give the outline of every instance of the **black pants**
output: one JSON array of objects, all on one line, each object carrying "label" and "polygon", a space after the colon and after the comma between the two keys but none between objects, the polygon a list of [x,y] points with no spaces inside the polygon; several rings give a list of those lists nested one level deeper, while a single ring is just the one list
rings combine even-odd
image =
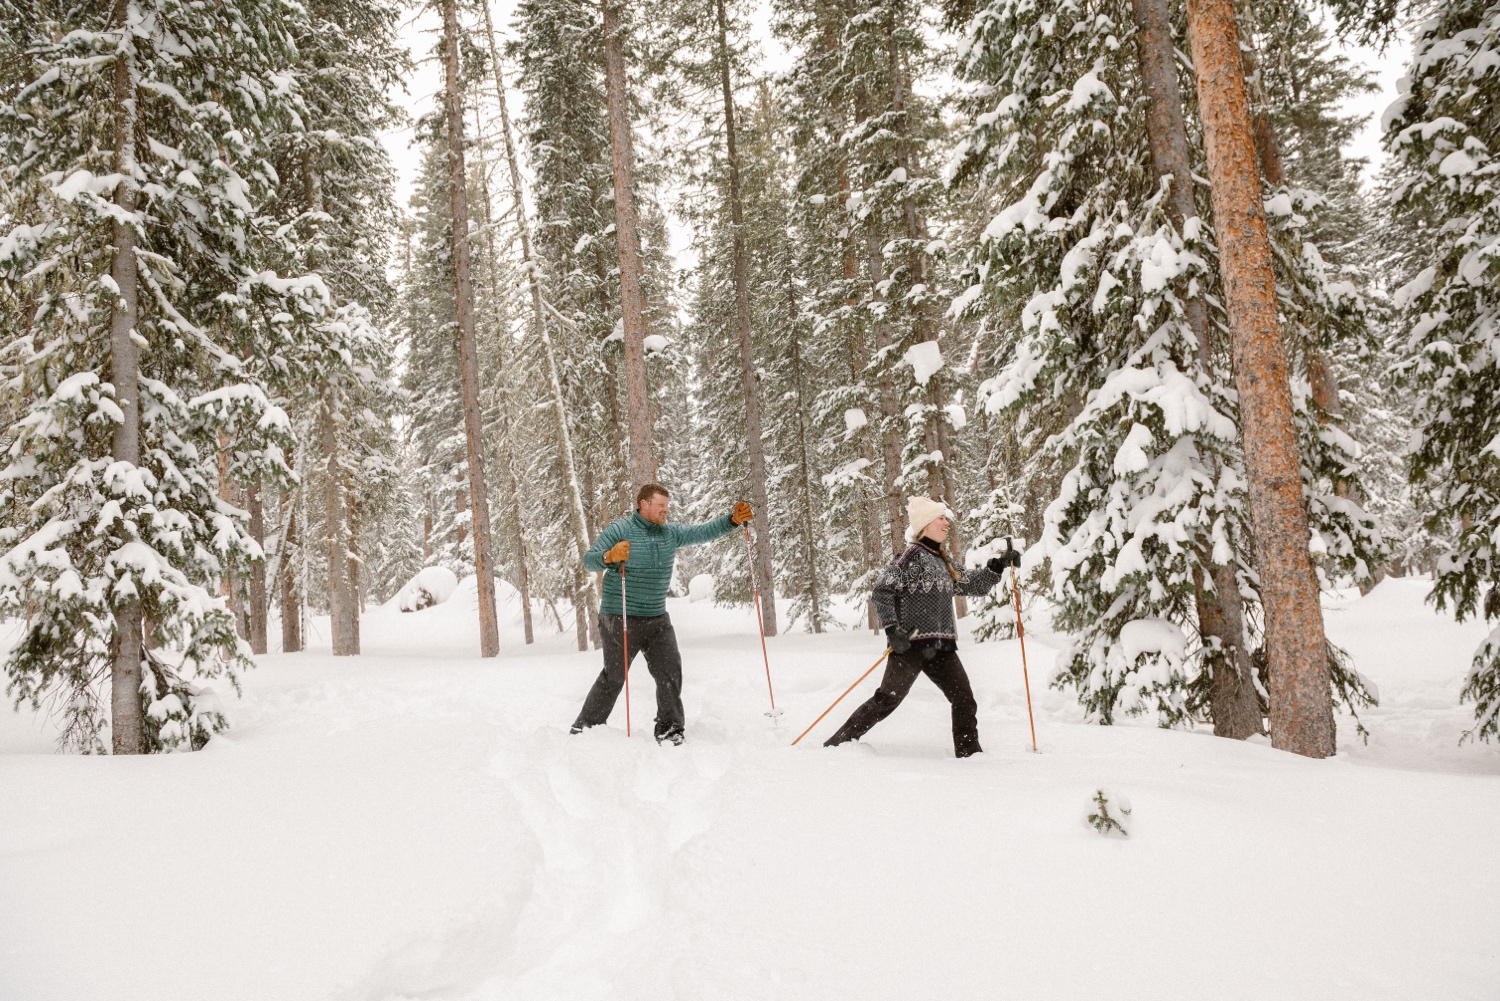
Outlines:
[{"label": "black pants", "polygon": [[[683,732],[684,714],[681,698],[682,666],[674,630],[668,614],[650,617],[628,617],[629,652],[632,662],[637,652],[642,652],[656,687],[657,711],[654,736],[659,740]],[[599,620],[604,666],[590,690],[574,727],[574,731],[606,723],[624,685],[623,625],[622,616],[605,614]]]},{"label": "black pants", "polygon": [[905,654],[892,654],[878,691],[857,709],[840,729],[824,743],[831,746],[859,738],[894,711],[908,693],[918,675],[925,673],[951,703],[953,737],[956,756],[962,758],[981,751],[977,733],[977,705],[963,665],[955,652],[916,646]]}]

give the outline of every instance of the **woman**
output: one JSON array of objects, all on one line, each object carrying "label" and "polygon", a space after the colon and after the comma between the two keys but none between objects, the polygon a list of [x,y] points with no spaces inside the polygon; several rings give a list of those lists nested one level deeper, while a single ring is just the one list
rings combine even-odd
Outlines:
[{"label": "woman", "polygon": [[919,674],[926,673],[951,703],[955,756],[962,758],[982,752],[977,733],[977,706],[966,674],[956,651],[956,628],[953,601],[955,595],[982,596],[996,586],[1006,565],[1020,565],[1018,552],[990,559],[984,568],[963,572],[953,566],[942,549],[950,528],[951,513],[943,504],[924,497],[908,498],[909,537],[916,540],[885,569],[874,586],[872,600],[888,636],[891,654],[882,683],[875,692],[824,745],[833,746],[859,738],[898,707]]}]

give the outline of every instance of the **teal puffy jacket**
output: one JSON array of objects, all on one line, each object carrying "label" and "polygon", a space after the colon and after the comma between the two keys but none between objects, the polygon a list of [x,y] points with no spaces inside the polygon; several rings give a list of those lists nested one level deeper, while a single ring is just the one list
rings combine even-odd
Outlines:
[{"label": "teal puffy jacket", "polygon": [[[637,512],[611,522],[599,536],[585,555],[584,564],[589,571],[597,572],[606,570],[602,555],[622,540],[631,543],[630,555],[625,564],[628,616],[633,617],[659,616],[665,613],[665,598],[670,585],[677,549],[710,541],[728,534],[735,528],[729,515],[698,525],[686,525],[669,522],[661,526],[648,521]],[[621,615],[620,576],[612,564],[604,575],[600,614]]]}]

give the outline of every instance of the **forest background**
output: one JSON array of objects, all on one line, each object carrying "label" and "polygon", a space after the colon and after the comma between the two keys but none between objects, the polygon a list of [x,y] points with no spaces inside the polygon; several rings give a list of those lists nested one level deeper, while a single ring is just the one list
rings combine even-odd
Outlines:
[{"label": "forest background", "polygon": [[[300,650],[309,614],[330,612],[334,654],[359,653],[359,615],[431,566],[478,576],[482,610],[497,576],[520,593],[527,639],[544,627],[596,638],[594,588],[580,551],[649,478],[671,485],[676,518],[708,521],[745,497],[758,508],[748,552],[725,546],[682,554],[681,579],[712,574],[720,602],[747,602],[760,579],[766,632],[841,627],[906,533],[902,496],[927,492],[959,512],[953,556],[982,561],[1007,537],[1028,542],[1028,594],[1047,594],[1056,627],[1074,637],[1056,676],[1100,722],[1136,713],[1244,737],[1274,719],[1247,456],[1188,35],[1182,11],[1100,2],[838,0],[448,3],[416,15],[376,0],[332,0],[295,9],[250,1],[222,11],[124,0],[98,15],[8,0],[3,86],[5,311],[18,332],[5,349],[8,439],[0,603],[28,626],[8,660],[12,696],[65,714],[65,742],[80,749],[200,747],[226,720],[201,683],[248,668],[250,653]],[[1323,589],[1424,572],[1461,616],[1500,617],[1492,588],[1497,507],[1492,299],[1493,8],[1457,2],[1410,10],[1274,0],[1237,11],[1310,536],[1309,569]],[[1359,154],[1381,86],[1334,34],[1396,55],[1413,35],[1401,90],[1376,127],[1386,154],[1377,173]],[[1500,642],[1479,649],[1466,689],[1481,737],[1495,735]],[[1328,647],[1330,698],[1355,712],[1376,697],[1345,652]],[[1162,166],[1150,113],[1168,84],[1188,183]],[[1014,632],[1010,606],[995,598],[970,607],[980,639]],[[492,614],[481,650],[498,650]]]}]

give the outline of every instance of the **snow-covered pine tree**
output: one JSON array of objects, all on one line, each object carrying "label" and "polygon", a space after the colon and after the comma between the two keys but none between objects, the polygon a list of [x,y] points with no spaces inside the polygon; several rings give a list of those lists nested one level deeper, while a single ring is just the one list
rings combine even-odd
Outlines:
[{"label": "snow-covered pine tree", "polygon": [[[756,509],[753,557],[760,581],[763,621],[767,636],[779,632],[773,576],[773,539],[782,523],[769,499],[764,408],[769,387],[762,385],[752,310],[751,273],[755,256],[767,249],[748,228],[744,175],[747,167],[743,150],[744,114],[736,94],[752,77],[741,5],[721,0],[669,0],[650,12],[655,45],[671,52],[666,74],[674,81],[668,92],[677,96],[697,124],[689,141],[682,144],[699,240],[699,295],[695,315],[714,346],[712,363],[706,366],[701,348],[695,363],[709,386],[723,381],[725,407],[707,415],[706,431],[734,456],[737,468],[727,477],[724,470],[701,485],[717,495],[713,503],[719,510],[743,497]],[[749,596],[748,571],[741,556],[716,573],[719,601]],[[733,393],[725,358],[738,358],[739,393]]]},{"label": "snow-covered pine tree", "polygon": [[[800,356],[821,374],[813,416],[823,430],[822,486],[827,499],[821,524],[831,552],[830,577],[835,590],[866,593],[889,555],[877,442],[868,416],[876,411],[869,380],[869,312],[859,307],[865,290],[859,270],[863,244],[849,219],[851,153],[842,141],[853,120],[842,44],[850,13],[841,2],[775,3],[773,30],[796,57],[776,92],[785,119],[791,156],[789,217],[797,252],[791,262],[798,279],[798,315],[809,335]],[[867,606],[867,625],[878,626],[873,606]]]},{"label": "snow-covered pine tree", "polygon": [[[1393,158],[1395,208],[1424,217],[1429,238],[1421,268],[1393,296],[1400,320],[1395,336],[1403,388],[1416,396],[1416,430],[1409,471],[1429,497],[1428,522],[1435,534],[1457,533],[1451,548],[1437,560],[1433,599],[1462,618],[1481,615],[1488,623],[1500,620],[1500,373],[1496,248],[1500,245],[1500,163],[1495,152],[1500,136],[1500,78],[1495,71],[1500,44],[1500,7],[1488,2],[1451,2],[1438,8],[1415,29],[1411,59],[1397,99],[1384,117],[1385,143]],[[1477,650],[1461,698],[1475,702],[1475,725],[1470,734],[1488,740],[1500,735],[1500,632],[1497,628]]]},{"label": "snow-covered pine tree", "polygon": [[261,551],[247,533],[246,515],[220,500],[212,460],[222,434],[236,439],[241,470],[271,484],[285,481],[286,420],[247,365],[221,344],[222,294],[233,294],[256,268],[255,203],[276,182],[261,141],[268,124],[291,111],[283,71],[292,54],[279,4],[251,2],[227,6],[124,0],[98,9],[34,3],[7,9],[0,122],[11,171],[4,190],[6,312],[25,321],[6,348],[7,384],[18,408],[0,500],[5,528],[0,608],[26,618],[24,633],[7,658],[10,694],[37,707],[48,700],[64,714],[64,743],[86,750],[124,753],[199,747],[226,723],[208,681],[233,678],[250,663],[224,602],[209,590],[226,575],[244,575]]},{"label": "snow-covered pine tree", "polygon": [[596,4],[583,0],[521,0],[515,14],[516,39],[507,48],[519,65],[517,84],[526,96],[520,128],[534,182],[532,190],[537,221],[535,251],[544,266],[543,291],[554,315],[562,317],[555,337],[562,384],[567,395],[588,511],[590,537],[631,505],[632,492],[626,472],[624,414],[618,365],[620,349],[613,336],[619,314],[619,290],[614,271],[613,208],[607,197],[612,189],[603,76],[601,30]]},{"label": "snow-covered pine tree", "polygon": [[927,378],[946,332],[940,303],[947,300],[943,241],[929,238],[928,223],[942,188],[933,177],[931,141],[940,133],[937,104],[919,96],[911,81],[929,70],[926,10],[903,2],[850,5],[831,3],[775,4],[774,29],[796,56],[782,91],[796,165],[792,221],[804,250],[796,272],[808,279],[798,307],[812,322],[815,364],[842,377],[821,393],[817,412],[822,423],[843,425],[842,434],[830,435],[826,485],[831,501],[827,523],[837,547],[862,546],[863,560],[839,562],[852,573],[851,590],[868,588],[870,573],[905,543],[904,494],[926,491],[956,502],[959,485],[952,463],[955,402],[941,382],[952,377],[946,369],[933,381]]},{"label": "snow-covered pine tree", "polygon": [[[385,274],[396,223],[392,196],[394,173],[378,134],[401,118],[388,96],[409,65],[395,39],[396,9],[382,0],[327,0],[302,7],[295,28],[298,114],[272,141],[275,171],[281,182],[270,210],[277,220],[275,272],[308,275],[319,308],[281,339],[253,338],[244,349],[259,362],[274,393],[296,415],[303,491],[311,496],[286,496],[274,534],[279,544],[271,559],[277,577],[297,566],[296,553],[281,540],[292,534],[319,556],[307,563],[316,595],[326,595],[335,654],[358,653],[359,615],[373,584],[364,555],[387,540],[382,524],[388,507],[398,506],[395,447],[386,427],[396,401],[389,383],[390,349],[380,323],[392,309],[394,294]],[[293,512],[302,505],[311,517],[293,527]]]},{"label": "snow-covered pine tree", "polygon": [[[1033,462],[1065,469],[1060,496],[1047,509],[1042,549],[1050,556],[1058,623],[1076,635],[1059,681],[1077,687],[1083,704],[1104,722],[1116,712],[1156,712],[1165,724],[1213,715],[1214,675],[1238,679],[1221,693],[1216,721],[1238,737],[1259,729],[1259,711],[1245,705],[1246,658],[1259,636],[1240,450],[1226,348],[1202,316],[1218,314],[1214,254],[1203,202],[1178,202],[1153,161],[1134,9],[1121,3],[1071,3],[1044,11],[1026,3],[998,0],[977,12],[960,59],[961,75],[970,83],[970,134],[950,167],[950,177],[998,189],[999,210],[973,253],[974,284],[955,304],[955,310],[991,309],[994,330],[1021,329],[987,391],[991,408],[1016,411],[1020,426],[1058,427]],[[1357,570],[1367,532],[1347,528],[1355,516],[1316,484],[1323,453],[1344,443],[1314,429],[1308,475],[1315,525],[1335,541],[1330,548],[1345,572]],[[1322,283],[1289,281],[1289,304],[1312,312],[1327,301]],[[1197,650],[1190,650],[1184,629],[1197,631]]]},{"label": "snow-covered pine tree", "polygon": [[[765,515],[757,519],[757,532],[776,535],[776,590],[791,601],[790,621],[801,619],[818,632],[829,622],[824,531],[818,525],[822,487],[817,481],[819,432],[809,411],[814,392],[803,353],[811,328],[799,319],[800,293],[794,281],[794,248],[787,209],[788,193],[781,179],[789,164],[783,127],[769,86],[758,87],[754,104],[736,101],[736,169],[733,185],[723,136],[723,87],[716,41],[710,41],[701,52],[676,48],[686,93],[698,88],[708,96],[694,109],[702,123],[684,168],[688,182],[682,210],[696,232],[695,295],[686,332],[693,361],[694,455],[701,457],[697,503],[701,517],[714,517],[738,499],[753,495],[753,466],[747,450],[744,371],[723,361],[740,355],[738,302],[723,291],[737,287],[735,230],[742,234],[746,324],[752,333],[755,382],[763,416],[761,436],[767,482]],[[712,572],[719,602],[747,603],[752,597],[744,546],[703,548],[684,555],[684,573]],[[702,1],[679,8],[685,34]],[[729,46],[736,76],[748,72],[739,49]],[[737,190],[740,207],[738,227],[730,205]],[[763,600],[769,575],[758,568]]]}]

